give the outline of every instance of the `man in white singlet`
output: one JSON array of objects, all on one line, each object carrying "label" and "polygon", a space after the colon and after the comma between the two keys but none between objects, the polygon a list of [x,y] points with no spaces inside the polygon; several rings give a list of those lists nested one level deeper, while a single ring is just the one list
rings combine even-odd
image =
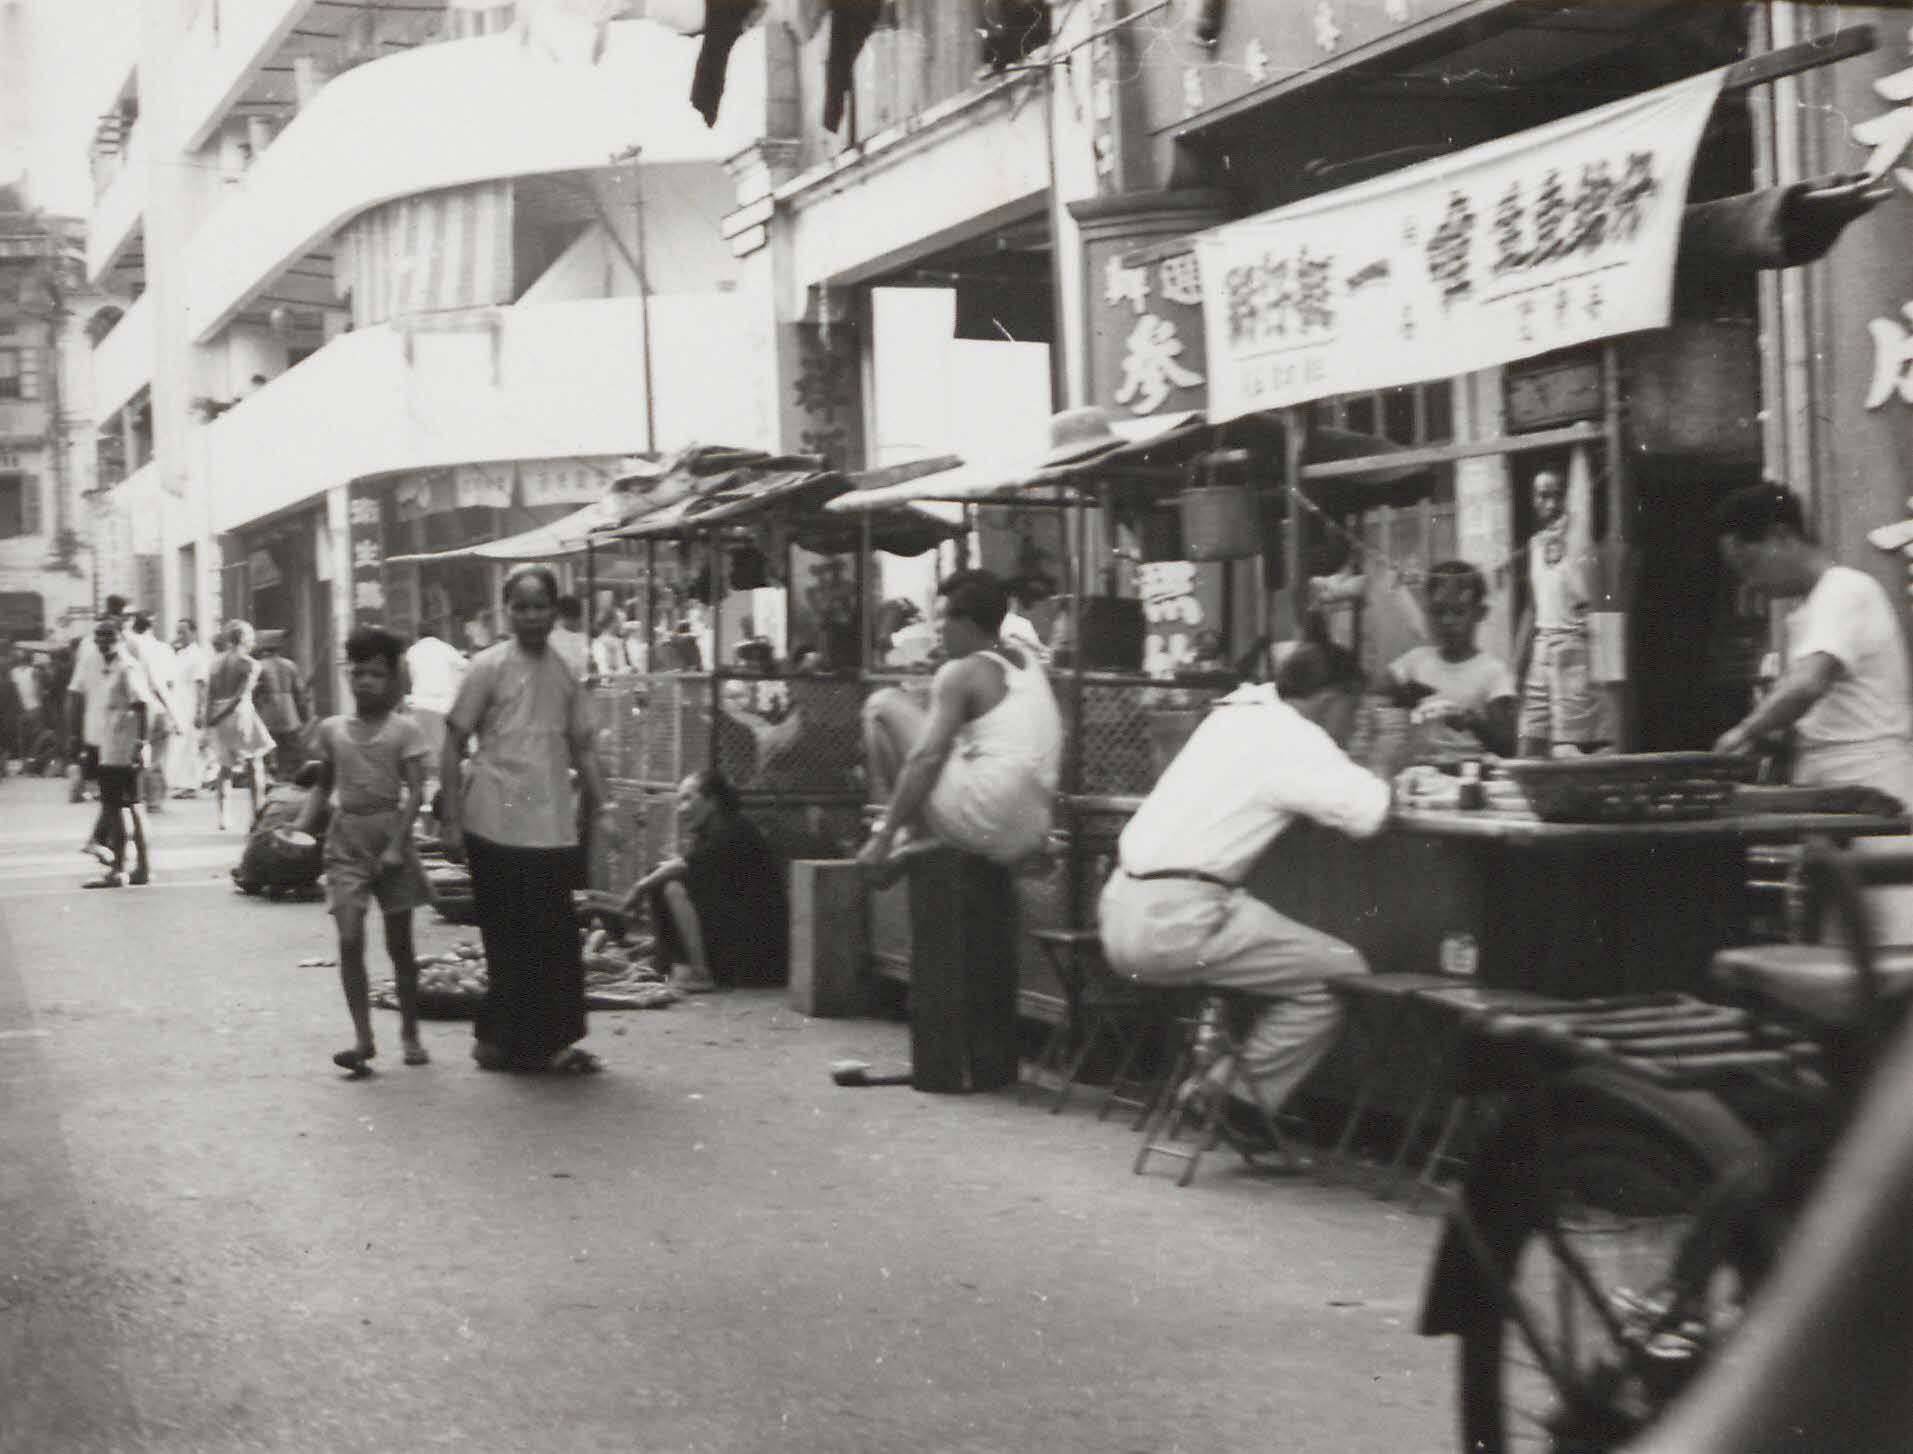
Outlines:
[{"label": "man in white singlet", "polygon": [[988,571],[968,569],[943,581],[938,600],[939,626],[946,659],[933,678],[929,711],[898,687],[874,693],[864,707],[865,746],[874,791],[890,794],[887,812],[858,858],[880,880],[899,871],[893,856],[903,834],[926,835],[1004,865],[1027,858],[1042,847],[1049,833],[1062,749],[1060,718],[1046,675],[1027,649],[1003,644],[998,637],[1009,602],[1004,582]]}]

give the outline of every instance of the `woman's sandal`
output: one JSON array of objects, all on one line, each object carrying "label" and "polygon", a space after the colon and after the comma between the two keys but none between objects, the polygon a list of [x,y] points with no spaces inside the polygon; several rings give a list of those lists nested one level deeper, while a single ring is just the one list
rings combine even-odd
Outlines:
[{"label": "woman's sandal", "polygon": [[102,889],[117,888],[123,886],[124,881],[118,873],[108,873],[100,878],[87,881],[82,884],[83,889]]},{"label": "woman's sandal", "polygon": [[335,1053],[332,1059],[335,1065],[349,1072],[353,1079],[362,1078],[371,1074],[373,1069],[369,1062],[374,1058],[375,1052],[354,1047]]},{"label": "woman's sandal", "polygon": [[481,1041],[474,1041],[471,1053],[473,1059],[480,1069],[491,1071],[504,1071],[510,1068],[510,1058],[503,1052]]},{"label": "woman's sandal", "polygon": [[570,1046],[554,1054],[545,1065],[546,1073],[559,1074],[582,1075],[594,1074],[603,1070],[603,1062],[592,1053],[576,1046]]}]

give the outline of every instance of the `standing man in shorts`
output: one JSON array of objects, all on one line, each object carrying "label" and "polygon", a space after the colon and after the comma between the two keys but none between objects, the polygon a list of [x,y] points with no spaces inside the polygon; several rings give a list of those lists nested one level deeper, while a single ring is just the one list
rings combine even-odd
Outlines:
[{"label": "standing man in shorts", "polygon": [[346,651],[355,712],[324,719],[314,738],[319,781],[309,793],[299,827],[314,832],[329,795],[335,808],[325,835],[326,892],[338,933],[341,984],[355,1032],[354,1045],[333,1055],[334,1063],[357,1077],[369,1073],[376,1051],[369,1009],[365,920],[375,899],[383,916],[386,949],[393,965],[400,1010],[404,1064],[425,1065],[430,1059],[419,1038],[416,1001],[418,974],[412,934],[412,911],[429,900],[429,891],[412,837],[431,751],[415,719],[395,710],[400,694],[402,644],[396,636],[376,627],[358,627],[347,640]]},{"label": "standing man in shorts", "polygon": [[[106,874],[83,885],[90,889],[117,888],[128,882],[138,887],[149,882],[150,868],[141,810],[140,773],[147,760],[147,742],[153,698],[144,668],[125,646],[118,623],[104,619],[95,626],[93,639],[100,661],[94,680],[100,703],[99,783],[101,795],[100,811],[93,838],[108,854]],[[129,830],[135,853],[135,867],[129,879],[123,876]]]},{"label": "standing man in shorts", "polygon": [[1527,546],[1530,598],[1526,625],[1531,635],[1518,724],[1518,751],[1522,757],[1594,753],[1613,740],[1605,691],[1592,678],[1589,619],[1597,582],[1592,519],[1592,491],[1584,447],[1578,446],[1565,478],[1559,469],[1547,468],[1534,475],[1532,490],[1538,526]]}]

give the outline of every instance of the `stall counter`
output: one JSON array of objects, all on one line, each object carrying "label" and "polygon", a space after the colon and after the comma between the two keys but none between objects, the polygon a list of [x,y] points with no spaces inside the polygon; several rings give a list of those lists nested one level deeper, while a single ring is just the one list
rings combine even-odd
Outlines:
[{"label": "stall counter", "polygon": [[[1376,837],[1358,841],[1299,819],[1268,848],[1245,886],[1289,916],[1342,938],[1362,951],[1374,972],[1465,973],[1484,985],[1573,998],[1672,989],[1699,992],[1714,953],[1750,939],[1746,848],[1822,836],[1840,839],[1908,831],[1906,819],[1843,814],[1752,814],[1660,823],[1566,824],[1490,812],[1398,810]],[[1138,808],[1141,798],[1103,796],[1074,799],[1080,812],[1117,820]]]}]

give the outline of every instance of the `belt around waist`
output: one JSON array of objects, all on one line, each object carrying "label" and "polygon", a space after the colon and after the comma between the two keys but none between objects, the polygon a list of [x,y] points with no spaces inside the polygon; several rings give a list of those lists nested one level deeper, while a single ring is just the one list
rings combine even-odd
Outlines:
[{"label": "belt around waist", "polygon": [[1204,871],[1178,869],[1160,870],[1138,874],[1125,869],[1120,870],[1126,877],[1143,882],[1167,880],[1195,881],[1233,890],[1240,886],[1235,883]]},{"label": "belt around waist", "polygon": [[348,817],[371,817],[395,814],[399,811],[400,805],[396,803],[386,807],[371,808],[338,806],[334,809],[339,816]]}]

